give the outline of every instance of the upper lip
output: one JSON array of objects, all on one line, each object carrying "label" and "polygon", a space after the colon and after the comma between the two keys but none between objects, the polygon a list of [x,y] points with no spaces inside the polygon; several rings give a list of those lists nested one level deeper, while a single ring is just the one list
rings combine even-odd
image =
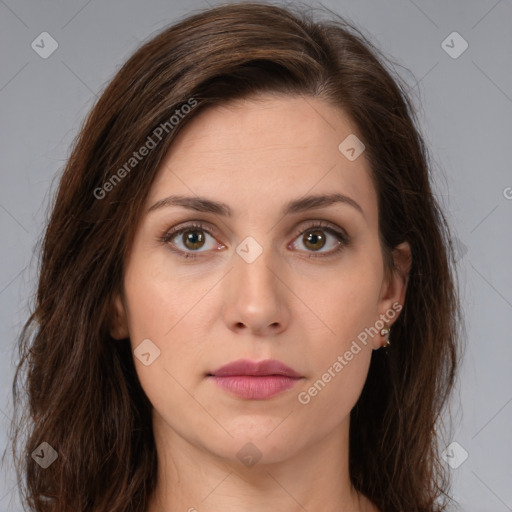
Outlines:
[{"label": "upper lip", "polygon": [[241,359],[229,363],[221,367],[209,374],[217,377],[234,376],[262,376],[279,375],[297,378],[301,378],[302,376],[294,370],[278,360],[274,360],[270,359],[257,362],[246,359]]}]

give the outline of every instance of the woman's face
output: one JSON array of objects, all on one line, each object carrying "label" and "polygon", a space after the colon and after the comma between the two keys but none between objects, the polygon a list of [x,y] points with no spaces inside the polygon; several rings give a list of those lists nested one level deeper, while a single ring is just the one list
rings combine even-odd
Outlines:
[{"label": "woman's face", "polygon": [[[396,276],[386,281],[378,230],[377,197],[364,153],[353,143],[359,131],[343,112],[312,97],[265,96],[249,101],[241,101],[203,111],[180,132],[152,185],[125,269],[124,295],[116,300],[118,319],[112,333],[117,337],[129,336],[140,382],[154,408],[154,424],[159,436],[232,460],[252,454],[266,462],[281,461],[326,439],[340,439],[348,432],[349,414],[360,394],[366,378],[372,350],[382,346],[381,321],[397,319],[396,302],[402,303],[406,285]],[[260,376],[211,377],[222,365],[242,359],[253,361],[276,360],[293,369],[300,378]],[[326,202],[307,199],[339,193],[340,201]],[[172,196],[187,198],[177,205],[166,199]],[[171,230],[188,228],[180,234],[169,234]]]}]

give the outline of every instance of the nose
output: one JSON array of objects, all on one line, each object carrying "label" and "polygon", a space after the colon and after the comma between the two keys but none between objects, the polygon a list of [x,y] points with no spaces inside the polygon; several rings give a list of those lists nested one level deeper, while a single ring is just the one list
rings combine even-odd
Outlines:
[{"label": "nose", "polygon": [[257,247],[251,244],[242,247],[249,250],[244,253],[242,249],[233,256],[233,268],[227,275],[224,284],[224,298],[225,304],[223,312],[224,320],[229,328],[239,334],[244,331],[251,335],[264,336],[275,336],[287,328],[290,316],[289,304],[290,292],[286,284],[286,278],[283,273],[284,269],[273,255],[271,249],[265,249],[253,260],[250,256],[253,250],[252,257]]}]

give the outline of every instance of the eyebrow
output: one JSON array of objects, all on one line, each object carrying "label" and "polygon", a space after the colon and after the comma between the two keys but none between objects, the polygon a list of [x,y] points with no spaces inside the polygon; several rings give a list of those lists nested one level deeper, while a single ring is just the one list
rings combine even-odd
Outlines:
[{"label": "eyebrow", "polygon": [[[158,201],[147,210],[148,213],[164,207],[180,206],[195,211],[207,213],[211,213],[227,217],[231,217],[232,213],[231,209],[227,204],[209,199],[204,197],[192,196],[171,195]],[[365,217],[364,213],[360,205],[353,199],[345,195],[338,193],[312,195],[293,200],[286,204],[281,212],[284,215],[294,214],[314,209],[322,208],[330,206],[334,204],[345,204],[351,206],[358,211]]]}]

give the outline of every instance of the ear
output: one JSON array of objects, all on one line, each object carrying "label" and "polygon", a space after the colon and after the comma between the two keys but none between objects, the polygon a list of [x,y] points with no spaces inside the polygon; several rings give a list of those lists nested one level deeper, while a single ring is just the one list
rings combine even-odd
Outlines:
[{"label": "ear", "polygon": [[127,318],[126,309],[120,294],[119,293],[114,296],[112,304],[110,322],[110,333],[113,338],[119,340],[125,339],[129,337],[129,334]]},{"label": "ear", "polygon": [[[392,254],[394,267],[390,273],[384,279],[382,284],[378,310],[381,318],[391,326],[396,320],[403,306],[411,267],[412,259],[410,247],[408,242],[403,242],[394,248]],[[376,344],[375,348],[380,348],[382,339],[380,334],[374,338]]]}]

